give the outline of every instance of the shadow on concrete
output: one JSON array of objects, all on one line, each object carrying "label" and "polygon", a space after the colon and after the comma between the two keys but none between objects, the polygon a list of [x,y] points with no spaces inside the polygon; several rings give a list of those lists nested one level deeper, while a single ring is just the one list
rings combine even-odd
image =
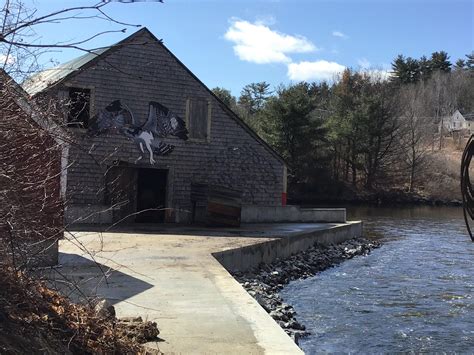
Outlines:
[{"label": "shadow on concrete", "polygon": [[[133,271],[119,265],[115,268],[96,262],[88,258],[75,254],[59,252],[59,266],[48,270],[43,270],[42,275],[48,279],[50,284],[64,295],[68,297],[74,302],[85,303],[98,297],[107,299],[112,305],[128,299],[153,287],[153,285],[136,277],[126,274]],[[147,278],[144,274],[142,278]]]},{"label": "shadow on concrete", "polygon": [[272,238],[283,238],[294,235],[311,231],[327,229],[339,225],[336,223],[271,223],[243,224],[240,228],[232,227],[209,227],[201,225],[156,224],[130,224],[111,227],[96,225],[89,225],[83,224],[73,226],[69,229],[73,232],[89,232],[108,233],[139,234],[171,235],[194,236],[217,237]]}]

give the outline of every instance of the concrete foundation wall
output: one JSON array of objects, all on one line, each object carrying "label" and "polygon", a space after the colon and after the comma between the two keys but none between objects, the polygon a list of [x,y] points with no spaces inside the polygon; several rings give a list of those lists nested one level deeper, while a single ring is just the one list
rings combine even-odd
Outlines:
[{"label": "concrete foundation wall", "polygon": [[346,208],[301,208],[298,206],[243,206],[241,218],[242,223],[275,223],[294,222],[313,223],[318,222],[341,223],[346,223]]},{"label": "concrete foundation wall", "polygon": [[102,205],[72,205],[66,207],[65,214],[67,223],[76,224],[80,224],[84,223],[91,224],[112,224],[113,220],[113,211],[110,206]]},{"label": "concrete foundation wall", "polygon": [[315,231],[312,233],[304,233],[298,236],[286,237],[245,247],[214,253],[213,255],[228,271],[244,271],[257,266],[261,263],[270,263],[278,259],[283,259],[302,251],[306,250],[316,243],[327,245],[330,244],[337,244],[342,242],[362,235],[363,227],[362,222],[357,221],[335,226],[330,228]]}]

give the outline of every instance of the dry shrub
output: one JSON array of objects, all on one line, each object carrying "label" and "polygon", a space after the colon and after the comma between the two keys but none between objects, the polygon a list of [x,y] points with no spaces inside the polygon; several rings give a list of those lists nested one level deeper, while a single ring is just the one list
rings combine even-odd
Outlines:
[{"label": "dry shrub", "polygon": [[[40,248],[34,248],[44,242],[46,246],[53,244],[62,236],[63,228],[63,205],[60,195],[61,153],[61,145],[55,134],[54,130],[40,126],[34,118],[52,122],[53,115],[52,111],[46,107],[35,107],[34,111],[30,110],[33,106],[24,93],[8,76],[0,71],[0,232],[0,246],[8,246],[7,250],[0,248],[0,255],[3,261],[8,258],[16,265],[28,263],[28,258],[35,254],[41,254]],[[35,250],[32,254],[28,246],[32,246]]]},{"label": "dry shrub", "polygon": [[[48,288],[45,284],[11,268],[1,268],[0,273],[0,336],[0,353],[21,353],[25,350],[33,351],[42,349],[47,353],[100,354],[142,354],[146,352],[138,343],[149,340],[149,336],[138,338],[128,323],[118,321],[115,317],[109,317],[98,314],[94,309],[88,306],[74,304],[58,293]],[[141,327],[150,334],[150,325],[155,325],[145,321]],[[151,331],[151,335],[157,335],[157,331]]]},{"label": "dry shrub", "polygon": [[28,275],[23,271],[32,265],[32,256],[45,259],[44,250],[55,246],[64,233],[63,216],[63,202],[60,195],[61,145],[67,137],[63,136],[60,127],[53,125],[55,110],[45,105],[40,106],[32,102],[21,89],[0,69],[0,349],[0,353],[22,354],[27,353],[120,354],[145,353],[139,343],[158,333],[155,323],[145,322],[136,326],[118,321],[115,317],[102,316],[89,306],[74,304],[42,282]]},{"label": "dry shrub", "polygon": [[426,168],[420,179],[422,185],[421,188],[425,195],[429,196],[431,199],[444,201],[461,200],[460,185],[460,167],[462,151],[444,149],[444,150],[433,152],[428,155],[427,158]]}]

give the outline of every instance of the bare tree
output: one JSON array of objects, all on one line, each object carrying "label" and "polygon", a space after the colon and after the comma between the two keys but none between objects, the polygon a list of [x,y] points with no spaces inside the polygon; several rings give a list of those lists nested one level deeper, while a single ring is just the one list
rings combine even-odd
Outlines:
[{"label": "bare tree", "polygon": [[426,83],[427,93],[425,104],[427,109],[426,114],[432,117],[433,123],[439,124],[440,130],[439,149],[443,149],[443,128],[445,124],[444,120],[446,116],[451,115],[457,109],[461,109],[465,106],[470,108],[472,105],[466,95],[470,92],[469,84],[472,90],[472,77],[470,77],[468,72],[456,71],[448,74],[437,70]]},{"label": "bare tree", "polygon": [[431,117],[427,116],[426,102],[428,94],[428,89],[423,81],[418,83],[407,85],[400,88],[399,101],[399,106],[402,110],[400,119],[401,125],[400,143],[404,153],[404,161],[408,169],[409,192],[413,191],[417,175],[422,168],[430,148],[430,141],[434,125]]},{"label": "bare tree", "polygon": [[[139,341],[129,339],[129,326],[123,326],[114,318],[99,316],[90,305],[82,306],[74,304],[23,271],[37,262],[43,263],[54,247],[67,231],[63,221],[63,201],[60,196],[60,175],[65,171],[60,158],[65,145],[75,143],[62,128],[62,110],[56,107],[64,103],[51,99],[33,100],[11,77],[20,82],[39,68],[39,58],[48,52],[67,48],[93,53],[95,49],[85,49],[86,45],[96,37],[115,32],[125,32],[126,27],[133,26],[113,19],[104,11],[105,2],[89,6],[71,7],[40,16],[35,9],[27,9],[21,0],[6,0],[0,14],[0,283],[0,310],[2,325],[9,321],[9,317],[13,314],[20,338],[25,334],[37,334],[39,338],[49,340],[57,345],[57,339],[68,345],[56,349],[59,354],[72,351],[76,353],[137,353],[141,351]],[[60,43],[42,43],[34,30],[42,24],[65,24],[69,21],[80,21],[88,19],[109,22],[121,27],[120,29],[102,32],[77,40]],[[59,269],[53,268],[52,272],[57,273],[70,287],[78,289],[78,285],[68,279]],[[50,348],[43,343],[36,345],[34,340],[30,343],[32,348]],[[156,334],[156,324],[149,324]],[[88,252],[84,246],[80,245],[81,249]],[[6,339],[4,334],[0,334],[1,339]]]},{"label": "bare tree", "polygon": [[[88,6],[74,6],[68,7],[42,15],[38,14],[38,10],[29,8],[20,0],[7,0],[0,12],[0,67],[19,82],[23,80],[41,67],[39,59],[48,53],[65,49],[74,49],[79,51],[93,53],[98,48],[85,48],[91,41],[98,37],[113,33],[124,32],[130,27],[140,27],[140,26],[119,21],[108,15],[106,11],[107,2],[102,1]],[[117,28],[96,33],[73,40],[62,42],[42,42],[37,30],[41,26],[47,24],[65,25],[73,21],[91,21],[89,20],[115,24]]]}]

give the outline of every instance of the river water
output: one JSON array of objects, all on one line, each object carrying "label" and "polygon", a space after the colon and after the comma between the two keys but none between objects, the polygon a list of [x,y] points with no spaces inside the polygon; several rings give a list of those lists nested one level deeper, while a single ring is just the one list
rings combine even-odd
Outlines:
[{"label": "river water", "polygon": [[281,293],[285,301],[295,307],[299,320],[312,334],[300,341],[300,345],[307,354],[326,352],[376,353],[385,352],[474,352],[474,246],[465,230],[461,208],[437,208],[423,207],[419,208],[348,208],[349,219],[363,219],[367,237],[380,238],[384,245],[365,257],[356,257],[311,278],[290,283]]}]

